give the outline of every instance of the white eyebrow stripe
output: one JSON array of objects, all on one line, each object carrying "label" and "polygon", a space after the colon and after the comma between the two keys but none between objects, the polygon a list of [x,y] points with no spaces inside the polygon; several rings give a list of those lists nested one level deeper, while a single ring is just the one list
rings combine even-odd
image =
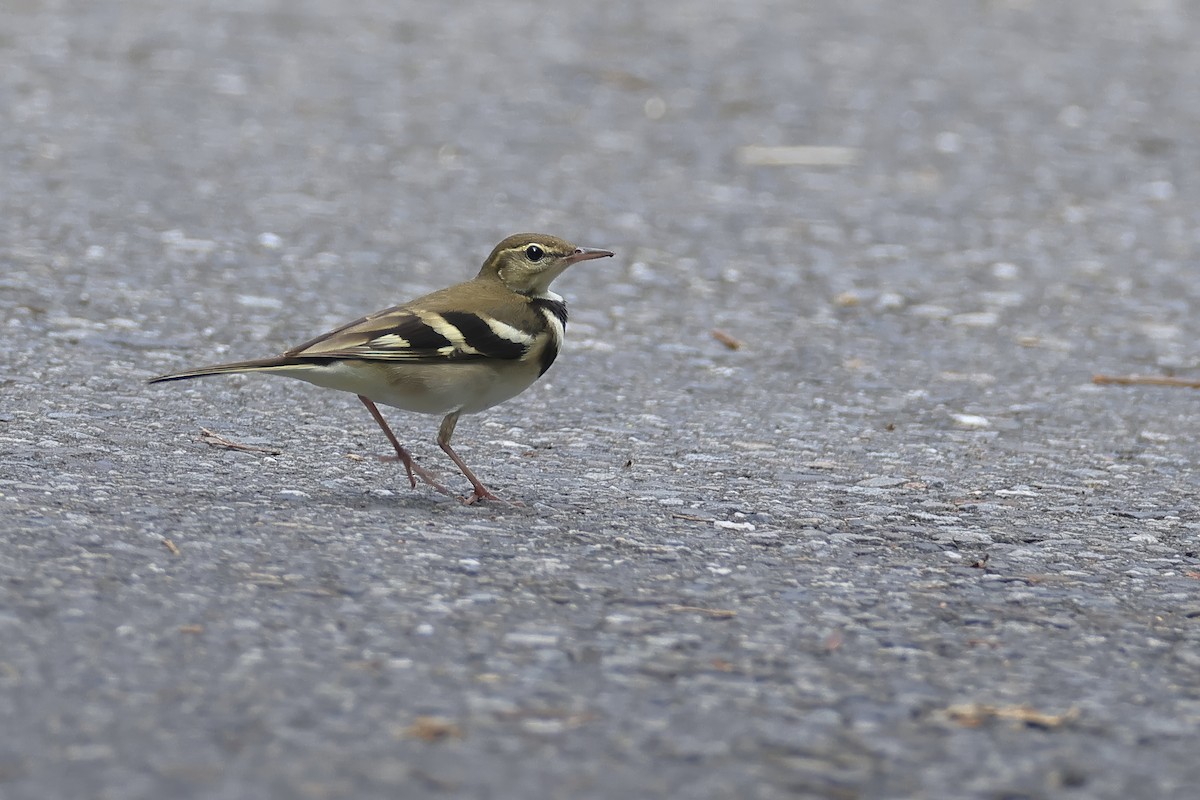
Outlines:
[{"label": "white eyebrow stripe", "polygon": [[418,311],[417,314],[424,323],[451,342],[458,351],[470,354],[477,354],[480,352],[467,342],[465,337],[459,329],[444,319],[441,315],[434,312]]},{"label": "white eyebrow stripe", "polygon": [[536,340],[534,336],[502,321],[491,317],[480,315],[480,319],[484,321],[495,335],[505,340],[526,346],[530,345]]}]

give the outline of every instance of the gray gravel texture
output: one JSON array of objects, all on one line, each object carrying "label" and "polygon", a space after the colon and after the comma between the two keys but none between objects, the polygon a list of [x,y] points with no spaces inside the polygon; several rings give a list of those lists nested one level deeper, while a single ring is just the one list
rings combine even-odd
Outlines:
[{"label": "gray gravel texture", "polygon": [[[1194,798],[1200,781],[1200,526],[1195,469],[1200,395],[1186,388],[1093,386],[1093,373],[1199,375],[1200,21],[1190,3],[1165,0],[542,3],[285,2],[25,1],[0,6],[0,798]],[[526,505],[469,507],[405,483],[374,423],[352,397],[257,375],[148,388],[144,378],[186,365],[273,354],[339,322],[469,276],[503,235],[532,228],[618,251],[617,259],[580,265],[555,285],[573,304],[566,352],[545,379],[519,399],[459,424],[458,449],[495,491]],[[468,490],[433,442],[437,419],[391,412],[394,427],[426,465]],[[232,451],[200,441],[200,428],[279,453]],[[759,164],[792,145],[845,149],[782,153],[801,164]],[[716,327],[745,345],[731,350],[710,335]]]}]

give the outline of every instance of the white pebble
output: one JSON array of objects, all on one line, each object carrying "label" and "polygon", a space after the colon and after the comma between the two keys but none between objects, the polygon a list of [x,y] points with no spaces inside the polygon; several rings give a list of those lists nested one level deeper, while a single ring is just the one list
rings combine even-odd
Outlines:
[{"label": "white pebble", "polygon": [[934,143],[935,149],[939,152],[945,154],[956,154],[962,151],[962,137],[957,133],[950,131],[943,131],[936,135]]},{"label": "white pebble", "polygon": [[1020,277],[1020,270],[1018,266],[1009,262],[998,262],[993,264],[991,270],[994,277],[998,279],[1007,280],[1012,280]]},{"label": "white pebble", "polygon": [[996,325],[999,320],[999,316],[995,312],[987,311],[980,312],[971,312],[956,314],[950,319],[953,324],[965,327],[972,327],[976,328],[989,327]]}]

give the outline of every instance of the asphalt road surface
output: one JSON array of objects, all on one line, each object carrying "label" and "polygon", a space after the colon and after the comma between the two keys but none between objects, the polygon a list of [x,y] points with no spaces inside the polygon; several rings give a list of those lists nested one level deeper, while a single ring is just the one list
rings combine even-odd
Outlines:
[{"label": "asphalt road surface", "polygon": [[[0,5],[0,798],[196,798],[1195,798],[1200,788],[1200,516],[1196,504],[1200,392],[1181,386],[1094,384],[1093,375],[1200,377],[1200,18],[1184,0],[509,3],[28,1]],[[576,267],[554,285],[572,306],[566,351],[545,379],[520,398],[458,425],[459,451],[493,490],[524,505],[471,506],[407,485],[372,420],[352,397],[270,377],[245,376],[149,387],[146,377],[191,365],[274,354],[340,322],[470,276],[496,241],[519,230],[547,231],[618,255]],[[434,445],[437,419],[392,412],[389,419],[420,460],[464,493],[469,488]]]}]

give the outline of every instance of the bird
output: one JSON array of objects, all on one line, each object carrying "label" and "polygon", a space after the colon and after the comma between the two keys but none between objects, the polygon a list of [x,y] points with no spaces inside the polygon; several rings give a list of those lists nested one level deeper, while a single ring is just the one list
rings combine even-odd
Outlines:
[{"label": "bird", "polygon": [[548,234],[522,233],[509,236],[496,245],[472,279],[362,317],[272,357],[204,366],[150,378],[151,384],[233,373],[269,373],[355,394],[385,434],[406,471],[412,489],[417,488],[417,477],[442,494],[454,494],[416,462],[391,429],[376,404],[443,417],[436,436],[438,445],[472,485],[472,494],[459,498],[466,504],[501,499],[487,489],[451,446],[451,439],[461,415],[478,413],[519,395],[552,366],[562,347],[568,315],[565,301],[549,287],[572,264],[615,255],[609,250],[577,246]]}]

